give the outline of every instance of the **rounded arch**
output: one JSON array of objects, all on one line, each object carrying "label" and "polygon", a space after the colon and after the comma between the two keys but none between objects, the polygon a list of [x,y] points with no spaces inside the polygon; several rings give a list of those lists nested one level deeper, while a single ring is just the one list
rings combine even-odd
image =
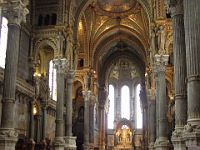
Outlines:
[{"label": "rounded arch", "polygon": [[129,119],[123,118],[117,123],[116,130],[121,128],[123,125],[127,125],[130,129],[133,129],[133,125],[132,125],[131,121],[127,120]]},{"label": "rounded arch", "polygon": [[118,51],[112,54],[100,65],[99,66],[97,70],[99,78],[99,84],[105,84],[109,81],[107,81],[111,70],[111,67],[110,67],[113,63],[114,62],[121,58],[126,58],[132,62],[136,64],[139,64],[137,65],[136,66],[137,70],[138,70],[140,75],[144,74],[145,70],[145,65],[144,61],[135,56],[134,53],[133,53],[129,51]]},{"label": "rounded arch", "polygon": [[48,46],[52,48],[54,52],[54,57],[57,52],[58,54],[58,50],[57,45],[53,39],[48,38],[44,39],[43,38],[38,40],[35,42],[34,48],[34,52],[33,55],[35,62],[37,59],[37,55],[38,57],[39,51],[42,49],[40,48],[47,47]]},{"label": "rounded arch", "polygon": [[[103,31],[98,37],[94,43],[96,43],[93,47],[93,49],[97,49],[95,48],[101,43],[99,42],[103,41],[109,37],[113,37],[111,36],[114,35],[119,38],[124,35],[134,36],[139,42],[139,44],[140,42],[142,46],[143,44],[144,49],[148,47],[148,41],[143,36],[140,32],[133,28],[127,27],[129,26],[121,25],[117,25],[112,27],[111,27],[108,29]],[[115,34],[117,33],[118,35]]]}]

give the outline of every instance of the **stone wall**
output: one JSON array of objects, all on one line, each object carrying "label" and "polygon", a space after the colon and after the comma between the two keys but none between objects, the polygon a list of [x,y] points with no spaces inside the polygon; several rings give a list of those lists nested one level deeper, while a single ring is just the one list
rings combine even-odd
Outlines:
[{"label": "stone wall", "polygon": [[27,81],[29,77],[29,63],[28,59],[29,55],[30,43],[30,37],[26,30],[22,28],[20,36],[20,48],[19,52],[18,67],[18,77]]}]

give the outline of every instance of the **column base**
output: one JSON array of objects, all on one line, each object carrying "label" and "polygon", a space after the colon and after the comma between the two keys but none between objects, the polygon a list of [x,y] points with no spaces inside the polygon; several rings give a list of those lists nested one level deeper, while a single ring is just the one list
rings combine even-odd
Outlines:
[{"label": "column base", "polygon": [[66,136],[65,138],[64,136],[65,144],[65,150],[76,150],[76,137],[70,136]]},{"label": "column base", "polygon": [[189,123],[184,127],[184,131],[183,136],[185,140],[186,145],[188,148],[189,149],[195,149],[200,147],[200,125],[192,125]]},{"label": "column base", "polygon": [[174,150],[186,150],[187,149],[186,146],[185,141],[183,137],[183,130],[177,130],[179,129],[176,130],[175,128],[175,132],[174,130],[172,137],[172,141],[174,148]]},{"label": "column base", "polygon": [[105,145],[99,145],[99,150],[105,150]]},{"label": "column base", "polygon": [[17,131],[13,128],[1,128],[0,131],[0,150],[15,150],[15,146],[18,139],[18,135]]},{"label": "column base", "polygon": [[152,143],[149,143],[149,150],[154,150],[155,149],[154,146],[154,142],[150,142]]},{"label": "column base", "polygon": [[64,141],[63,137],[55,137],[53,144],[54,150],[64,150],[65,145],[65,141]]},{"label": "column base", "polygon": [[84,150],[93,150],[94,148],[94,144],[91,143],[86,145],[84,144],[83,146]]},{"label": "column base", "polygon": [[156,141],[154,145],[155,150],[169,150],[170,148],[170,144],[168,139],[163,137],[164,138],[160,138],[156,139]]},{"label": "column base", "polygon": [[42,140],[40,143],[40,150],[46,150],[46,146],[47,146],[46,140]]}]

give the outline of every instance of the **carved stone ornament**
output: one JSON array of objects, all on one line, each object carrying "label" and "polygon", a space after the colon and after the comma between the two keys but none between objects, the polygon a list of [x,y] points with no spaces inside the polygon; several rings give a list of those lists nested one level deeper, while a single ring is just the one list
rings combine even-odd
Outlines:
[{"label": "carved stone ornament", "polygon": [[0,131],[0,137],[12,137],[17,138],[18,136],[18,132],[14,129],[5,128],[1,128]]},{"label": "carved stone ornament", "polygon": [[189,123],[186,125],[185,124],[184,131],[185,133],[198,132],[200,133],[200,125],[193,125]]},{"label": "carved stone ornament", "polygon": [[92,91],[87,90],[89,91],[82,91],[84,99],[84,101],[89,101],[90,100],[91,92]]},{"label": "carved stone ornament", "polygon": [[183,8],[183,0],[167,0],[167,4],[169,12],[171,13],[172,17],[176,15],[183,14],[184,13]]},{"label": "carved stone ornament", "polygon": [[54,66],[54,67],[57,71],[59,73],[67,73],[69,69],[69,63],[67,59],[65,58],[61,58],[63,59],[55,59],[53,60]]},{"label": "carved stone ornament", "polygon": [[26,16],[29,12],[29,11],[26,7],[28,4],[29,3],[25,0],[21,1],[23,0],[12,0],[10,1],[4,1],[2,4],[2,9],[3,15],[7,18],[9,23],[12,24],[16,24],[20,25],[21,22],[26,22]]},{"label": "carved stone ornament", "polygon": [[181,138],[182,137],[183,131],[181,130],[176,130],[172,133],[172,137],[175,138]]},{"label": "carved stone ornament", "polygon": [[53,144],[56,145],[64,145],[65,143],[65,141],[63,137],[56,137]]}]

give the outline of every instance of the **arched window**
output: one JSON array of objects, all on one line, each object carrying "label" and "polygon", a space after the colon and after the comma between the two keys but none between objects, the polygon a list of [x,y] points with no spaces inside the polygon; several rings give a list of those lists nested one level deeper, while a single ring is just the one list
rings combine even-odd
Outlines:
[{"label": "arched window", "polygon": [[139,83],[136,87],[136,125],[137,129],[141,129],[142,127],[142,120],[143,122],[142,112],[140,100],[140,94],[141,86]]},{"label": "arched window", "polygon": [[6,56],[7,44],[8,32],[8,28],[7,23],[8,25],[8,21],[4,16],[2,19],[1,29],[1,33],[0,46],[0,67],[5,68],[5,62]]},{"label": "arched window", "polygon": [[121,92],[121,117],[123,118],[130,119],[130,91],[129,87],[125,85],[125,86],[122,87]]},{"label": "arched window", "polygon": [[50,17],[51,16],[47,15],[45,17],[44,23],[45,25],[49,25],[50,23]]},{"label": "arched window", "polygon": [[51,19],[52,17],[51,21],[51,25],[56,25],[57,19],[57,14],[52,14]]},{"label": "arched window", "polygon": [[113,85],[109,85],[109,95],[110,105],[108,115],[108,119],[107,117],[108,121],[108,129],[113,129],[114,126],[113,121],[114,123],[114,100],[115,102],[114,97],[114,86]]},{"label": "arched window", "polygon": [[56,102],[57,98],[57,90],[56,75],[56,70],[53,66],[53,62],[52,59],[49,63],[49,83],[50,95],[51,99],[55,100]]},{"label": "arched window", "polygon": [[38,26],[42,26],[43,24],[43,16],[41,15],[39,15],[38,20]]}]

